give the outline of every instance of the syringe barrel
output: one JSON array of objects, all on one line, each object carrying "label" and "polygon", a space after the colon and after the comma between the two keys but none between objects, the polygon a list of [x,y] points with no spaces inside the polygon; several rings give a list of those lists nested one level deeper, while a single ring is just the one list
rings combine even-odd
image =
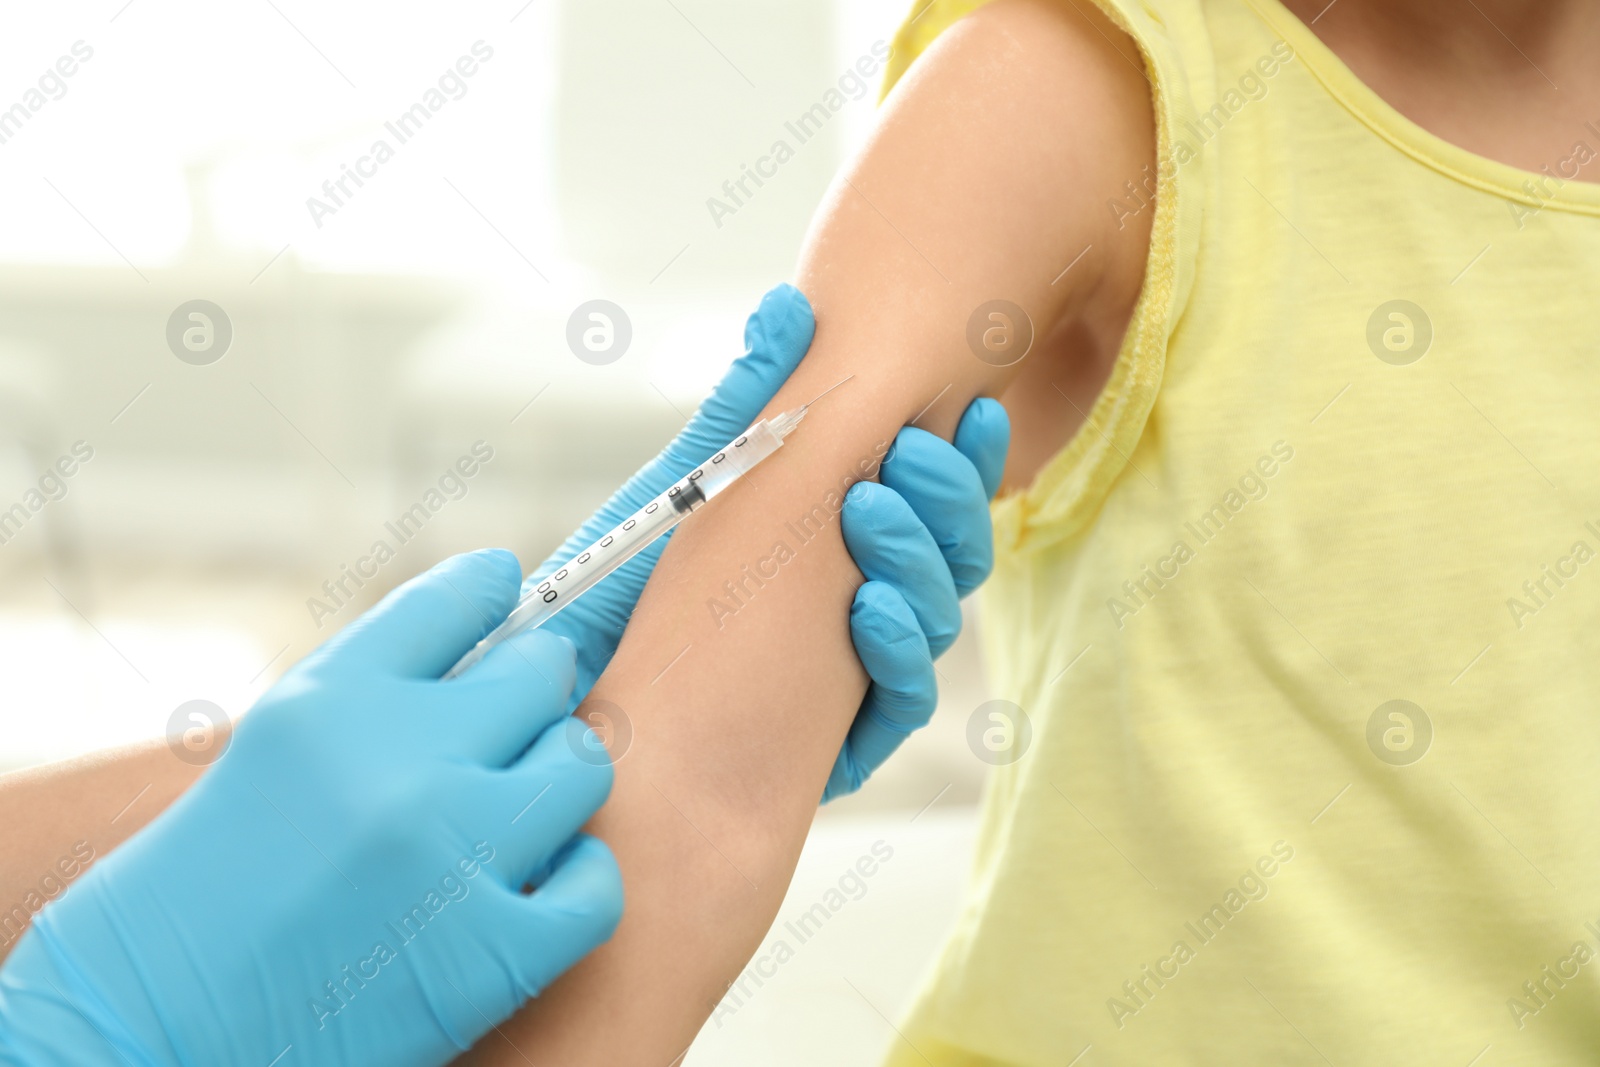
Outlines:
[{"label": "syringe barrel", "polygon": [[782,437],[764,420],[753,425],[667,491],[660,499],[670,501],[675,509],[686,515],[698,509],[741,477],[782,445]]},{"label": "syringe barrel", "polygon": [[762,419],[689,474],[523,594],[515,610],[444,675],[445,679],[456,677],[479,660],[496,645],[526,629],[537,628],[738,479],[782,445],[783,435]]},{"label": "syringe barrel", "polygon": [[669,496],[682,494],[682,482],[659,496],[589,547],[565,563],[522,595],[513,611],[493,630],[444,675],[445,679],[454,678],[480,660],[496,645],[522,632],[542,625],[686,517],[694,509],[675,506]]},{"label": "syringe barrel", "polygon": [[703,482],[702,491],[708,499],[714,496],[781,447],[783,439],[765,419],[753,425],[684,480]]}]

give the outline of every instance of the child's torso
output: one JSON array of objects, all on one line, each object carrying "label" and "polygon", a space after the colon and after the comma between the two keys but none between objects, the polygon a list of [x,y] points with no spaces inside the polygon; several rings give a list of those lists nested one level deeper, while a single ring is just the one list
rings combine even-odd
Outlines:
[{"label": "child's torso", "polygon": [[[1169,125],[1164,163],[1201,198],[1190,277],[1147,416],[1110,490],[1057,515],[1044,485],[996,510],[1004,554],[985,599],[984,633],[998,692],[1027,715],[1027,749],[996,773],[985,811],[973,900],[913,1021],[922,1054],[950,1049],[944,1063],[1059,1063],[1091,1044],[1089,1063],[1472,1063],[1591,1063],[1600,1047],[1600,852],[1590,834],[1600,807],[1600,432],[1600,188],[1525,174],[1452,151],[1386,109],[1276,4],[1203,3],[1216,95]],[[1574,130],[1574,154],[1600,152],[1600,109],[1593,129]],[[1112,213],[1155,211],[1137,187]]]}]

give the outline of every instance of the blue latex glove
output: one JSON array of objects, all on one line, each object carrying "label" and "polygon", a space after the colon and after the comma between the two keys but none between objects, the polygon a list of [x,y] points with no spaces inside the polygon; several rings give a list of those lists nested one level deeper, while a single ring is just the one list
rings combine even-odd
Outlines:
[{"label": "blue latex glove", "polygon": [[[987,500],[998,486],[1009,442],[1009,422],[999,402],[982,398],[967,409],[953,446],[914,427],[902,431],[882,468],[883,485],[863,483],[847,496],[842,521],[848,547],[868,581],[858,592],[851,614],[853,639],[872,684],[829,778],[824,801],[855,790],[910,732],[927,723],[938,698],[932,659],[946,651],[960,629],[959,599],[983,581],[993,562]],[[810,304],[799,290],[785,283],[767,293],[745,327],[746,350],[677,437],[571,536],[523,585],[529,589],[703,462],[753,423],[809,350],[815,326]],[[541,629],[570,636],[580,650],[573,706],[581,701],[610,660],[650,574],[671,534],[649,547]]]},{"label": "blue latex glove", "polygon": [[[810,304],[795,286],[783,284],[767,292],[745,325],[745,353],[736,360],[693,417],[657,457],[645,465],[550,556],[523,584],[526,592],[704,462],[753,423],[807,353],[815,330]],[[568,636],[578,647],[578,675],[574,693],[574,706],[583,699],[610,660],[649,577],[674,531],[649,546],[540,629]]]},{"label": "blue latex glove", "polygon": [[514,604],[522,572],[510,552],[491,550],[453,558],[403,586],[288,673],[240,723],[228,751],[169,811],[93,867],[39,916],[0,972],[0,1061],[17,1064],[294,1065],[348,1063],[437,1065],[450,1060],[611,934],[621,913],[620,875],[606,846],[577,832],[610,791],[612,766],[592,757],[588,728],[565,714],[576,669],[569,642],[544,631],[520,634],[456,681],[436,680]]},{"label": "blue latex glove", "polygon": [[912,732],[928,724],[938,702],[934,662],[958,637],[962,620],[959,602],[987,578],[993,562],[992,529],[986,504],[998,489],[1009,442],[1009,420],[1000,402],[982,397],[970,405],[959,424],[953,445],[916,427],[903,428],[882,467],[881,483],[859,482],[848,492],[843,513],[843,536],[850,553],[868,581],[858,589],[850,615],[853,644],[872,682],[831,772],[822,801],[855,792]]}]

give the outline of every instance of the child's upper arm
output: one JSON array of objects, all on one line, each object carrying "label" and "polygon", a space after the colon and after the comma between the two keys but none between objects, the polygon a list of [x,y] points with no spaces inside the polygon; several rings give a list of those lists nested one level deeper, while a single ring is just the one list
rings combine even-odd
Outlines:
[{"label": "child's upper arm", "polygon": [[[1125,183],[1142,184],[1154,159],[1154,126],[1148,85],[1134,45],[1086,0],[997,0],[957,23],[936,41],[893,90],[867,148],[841,174],[812,224],[797,281],[813,302],[819,322],[818,346],[798,376],[828,377],[824,352],[871,343],[852,355],[869,372],[892,358],[902,405],[913,415],[945,384],[957,382],[938,409],[947,429],[973,394],[996,391],[1008,373],[975,357],[966,334],[974,311],[993,300],[1006,300],[1023,308],[1040,336],[1107,293],[1136,292],[1147,251],[1149,212],[1132,225],[1122,225],[1106,205],[1127,195]],[[929,393],[919,394],[905,374],[915,374]],[[797,395],[812,382],[796,380]]]}]

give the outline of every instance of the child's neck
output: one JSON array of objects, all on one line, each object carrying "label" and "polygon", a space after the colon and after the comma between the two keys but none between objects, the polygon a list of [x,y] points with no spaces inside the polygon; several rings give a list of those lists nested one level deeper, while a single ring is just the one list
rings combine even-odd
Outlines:
[{"label": "child's neck", "polygon": [[[1531,171],[1570,157],[1579,140],[1600,152],[1600,141],[1584,124],[1600,122],[1600,7],[1588,0],[1333,0],[1282,0],[1354,73],[1392,106],[1425,129],[1469,151]],[[1600,182],[1600,158],[1582,167],[1579,179]]]}]

